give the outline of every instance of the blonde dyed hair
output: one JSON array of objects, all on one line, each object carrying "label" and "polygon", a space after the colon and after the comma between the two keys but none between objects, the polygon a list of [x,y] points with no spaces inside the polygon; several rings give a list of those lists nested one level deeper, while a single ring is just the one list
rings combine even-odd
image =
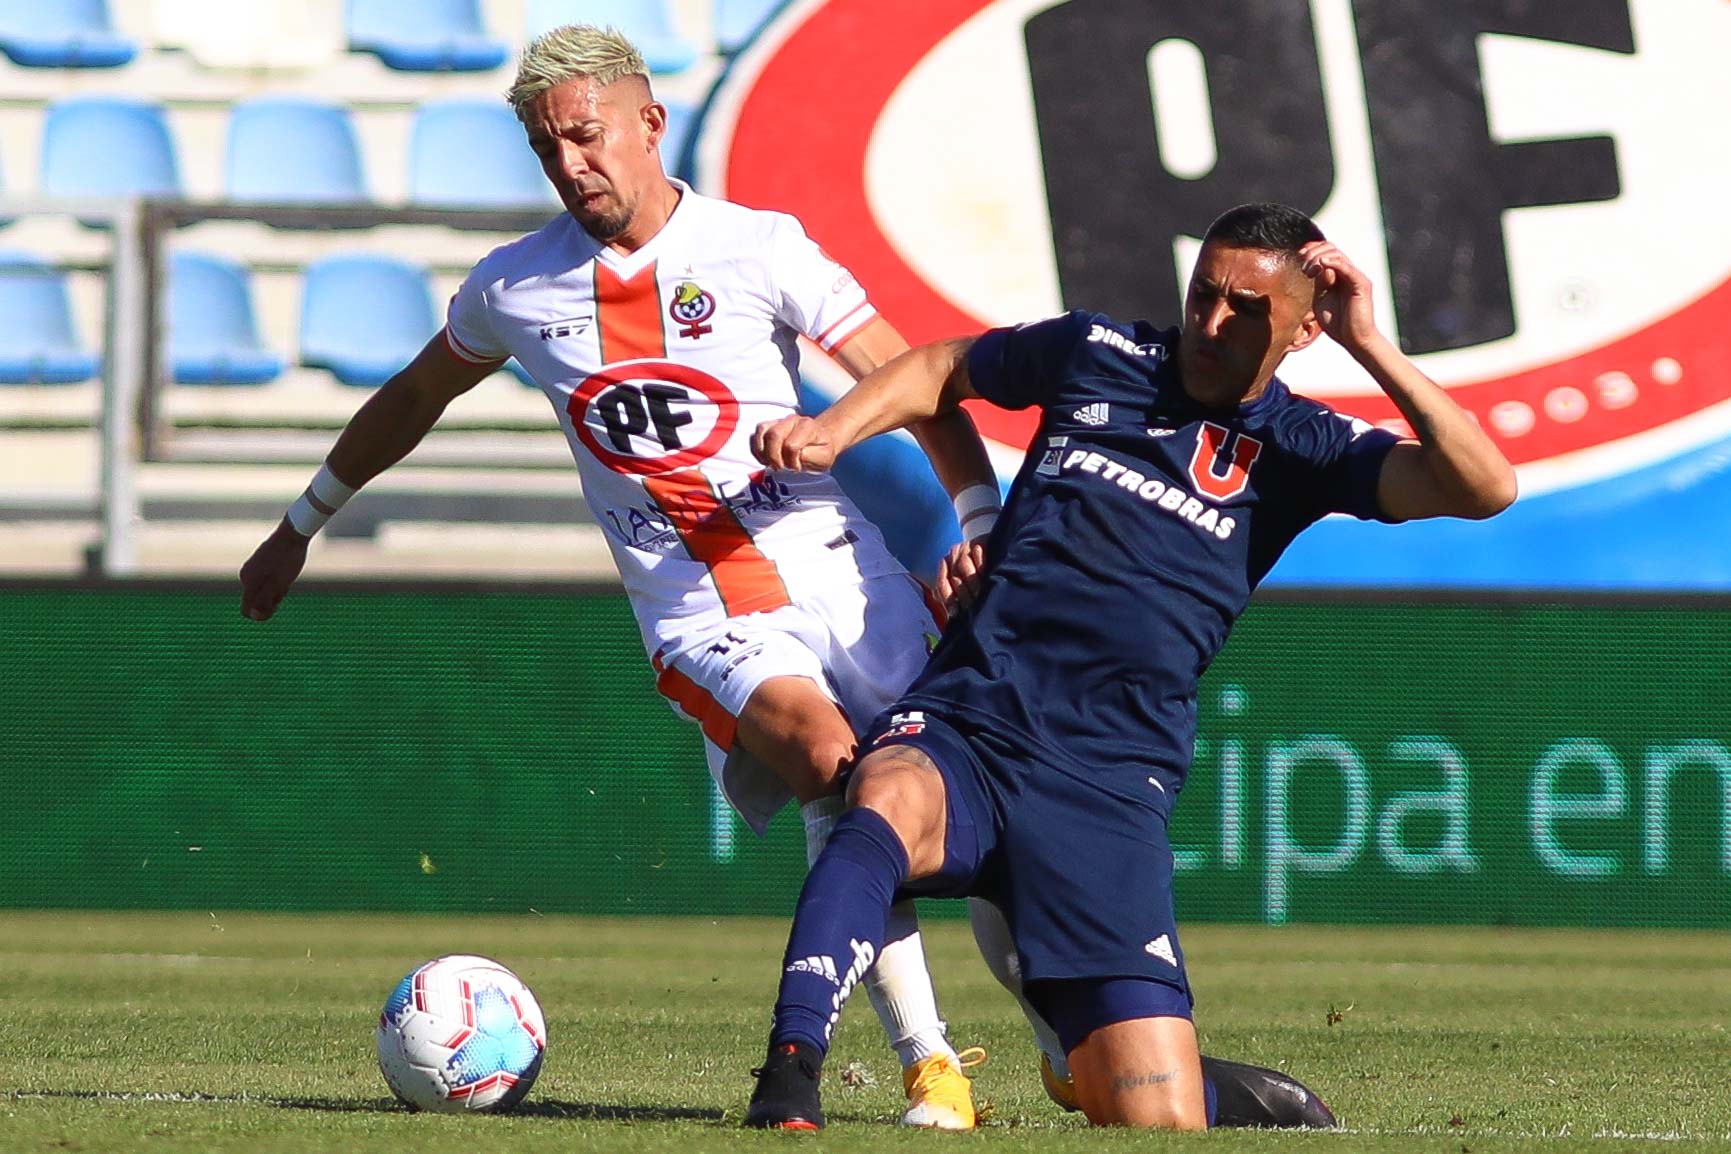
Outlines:
[{"label": "blonde dyed hair", "polygon": [[639,50],[616,28],[577,24],[555,27],[532,40],[522,52],[515,78],[507,94],[507,99],[521,120],[528,104],[543,92],[573,79],[585,78],[602,87],[629,76],[642,76],[647,83],[649,71]]}]

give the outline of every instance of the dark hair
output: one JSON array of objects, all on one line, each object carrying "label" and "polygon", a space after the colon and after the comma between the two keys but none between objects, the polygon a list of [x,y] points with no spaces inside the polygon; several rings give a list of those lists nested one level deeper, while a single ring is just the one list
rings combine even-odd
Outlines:
[{"label": "dark hair", "polygon": [[1228,246],[1294,254],[1306,243],[1327,239],[1313,220],[1297,209],[1278,203],[1254,203],[1240,205],[1225,212],[1210,225],[1203,239],[1204,243],[1217,242]]}]

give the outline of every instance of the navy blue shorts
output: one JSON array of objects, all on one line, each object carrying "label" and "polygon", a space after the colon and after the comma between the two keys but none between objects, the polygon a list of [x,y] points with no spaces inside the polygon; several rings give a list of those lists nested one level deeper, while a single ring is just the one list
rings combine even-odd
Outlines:
[{"label": "navy blue shorts", "polygon": [[1024,983],[1072,979],[1144,978],[1170,989],[1157,999],[1175,1016],[1188,1016],[1192,1000],[1176,929],[1172,895],[1174,864],[1166,827],[1168,795],[1142,777],[1088,769],[1067,772],[1038,759],[993,732],[903,709],[886,711],[868,728],[867,750],[897,745],[914,747],[932,759],[944,778],[947,798],[946,861],[940,873],[903,887],[909,896],[985,898],[1002,908],[1018,951]]}]

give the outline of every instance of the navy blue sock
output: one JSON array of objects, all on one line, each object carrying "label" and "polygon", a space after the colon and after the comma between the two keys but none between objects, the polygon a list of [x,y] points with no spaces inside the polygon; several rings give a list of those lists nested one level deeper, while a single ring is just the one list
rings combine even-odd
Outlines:
[{"label": "navy blue sock", "polygon": [[908,870],[908,859],[898,836],[884,818],[872,810],[856,808],[844,812],[802,887],[784,960],[770,1041],[772,1047],[800,1041],[825,1054],[843,1002],[881,950],[889,907]]},{"label": "navy blue sock", "polygon": [[1218,1095],[1217,1089],[1212,1080],[1205,1073],[1203,1078],[1204,1084],[1206,1125],[1211,1128],[1217,1125]]}]

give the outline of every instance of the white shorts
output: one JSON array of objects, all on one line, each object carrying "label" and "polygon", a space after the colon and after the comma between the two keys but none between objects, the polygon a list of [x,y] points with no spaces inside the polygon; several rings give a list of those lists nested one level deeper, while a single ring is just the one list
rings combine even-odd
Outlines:
[{"label": "white shorts", "polygon": [[710,771],[725,798],[759,835],[793,794],[770,768],[734,743],[737,719],[754,692],[767,679],[790,676],[807,677],[841,710],[856,733],[898,698],[922,668],[941,629],[941,611],[922,585],[904,572],[872,578],[776,609],[740,616],[665,643],[654,658],[658,690],[681,715],[698,723],[703,730]]}]

